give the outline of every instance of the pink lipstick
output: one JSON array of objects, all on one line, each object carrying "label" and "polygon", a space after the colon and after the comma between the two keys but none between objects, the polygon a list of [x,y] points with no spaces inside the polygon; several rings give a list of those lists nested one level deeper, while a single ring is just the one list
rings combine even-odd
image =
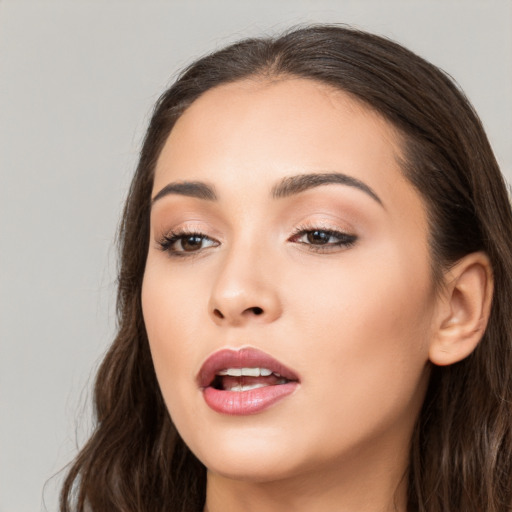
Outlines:
[{"label": "pink lipstick", "polygon": [[299,378],[297,374],[269,355],[261,351],[251,348],[244,348],[239,350],[224,349],[214,353],[203,364],[197,377],[198,384],[209,407],[218,413],[232,415],[245,415],[254,414],[262,411],[294,392],[298,388]]}]

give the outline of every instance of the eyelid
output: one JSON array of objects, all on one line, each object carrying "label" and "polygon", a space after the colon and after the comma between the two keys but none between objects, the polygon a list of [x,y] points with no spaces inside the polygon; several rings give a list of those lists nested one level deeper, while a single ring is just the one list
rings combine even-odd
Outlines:
[{"label": "eyelid", "polygon": [[[298,222],[296,227],[293,230],[294,233],[305,231],[315,231],[313,230],[329,231],[347,235],[354,234],[354,228],[348,225],[344,222],[342,223],[337,219],[333,221],[322,218],[324,219],[314,220],[314,219]],[[343,227],[339,224],[345,224]]]},{"label": "eyelid", "polygon": [[[154,237],[156,248],[173,257],[191,257],[198,256],[211,248],[217,247],[224,243],[222,233],[203,221],[194,219],[172,225],[165,229],[159,229],[160,235]],[[286,240],[293,243],[302,245],[304,249],[316,252],[333,252],[342,250],[354,244],[358,238],[355,234],[353,228],[345,226],[341,228],[340,224],[348,224],[336,216],[334,219],[322,215],[320,219],[306,218],[302,222],[298,223]],[[316,231],[327,234],[327,241],[322,242],[322,233],[319,237],[313,238],[308,236],[308,240],[299,240],[303,237]],[[194,242],[189,243],[185,238],[194,236],[200,238],[196,246]]]},{"label": "eyelid", "polygon": [[[357,242],[358,236],[347,230],[336,227],[328,226],[322,222],[299,225],[288,239],[288,241],[305,246],[310,250],[316,252],[330,252],[343,250],[349,248]],[[299,241],[300,238],[315,231],[328,234],[331,237],[338,238],[338,242],[333,243],[317,244]]]},{"label": "eyelid", "polygon": [[[221,242],[212,236],[206,234],[205,230],[192,228],[187,226],[188,227],[174,228],[166,231],[160,236],[155,238],[158,249],[166,253],[170,257],[185,257],[189,258],[198,256],[211,247],[215,247],[219,246]],[[204,241],[213,242],[205,247],[200,247],[196,250],[189,251],[185,250],[176,250],[172,247],[181,240],[182,241],[188,237],[192,237],[195,236],[200,238]]]},{"label": "eyelid", "polygon": [[201,218],[184,218],[180,215],[177,219],[170,218],[166,219],[162,219],[162,222],[156,222],[153,226],[152,230],[154,234],[154,239],[156,240],[164,238],[167,234],[196,234],[219,240],[222,235],[211,223]]}]

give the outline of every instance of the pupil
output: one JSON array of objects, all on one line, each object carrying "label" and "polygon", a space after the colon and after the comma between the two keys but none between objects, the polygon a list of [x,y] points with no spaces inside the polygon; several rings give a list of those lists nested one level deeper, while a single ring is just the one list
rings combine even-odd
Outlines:
[{"label": "pupil", "polygon": [[309,243],[315,244],[318,245],[326,244],[329,240],[330,236],[329,234],[323,231],[314,231],[309,233],[308,232],[307,238]]},{"label": "pupil", "polygon": [[196,250],[200,247],[202,242],[202,238],[198,236],[194,235],[186,238],[182,240],[182,246],[185,251],[192,251]]}]

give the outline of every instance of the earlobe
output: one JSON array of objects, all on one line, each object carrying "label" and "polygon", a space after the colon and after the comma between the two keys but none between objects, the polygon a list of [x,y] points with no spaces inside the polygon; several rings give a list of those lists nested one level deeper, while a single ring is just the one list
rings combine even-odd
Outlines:
[{"label": "earlobe", "polygon": [[435,317],[434,333],[429,348],[429,358],[432,363],[443,366],[458,362],[470,355],[477,346],[484,334],[490,314],[493,290],[493,282],[492,269],[488,256],[481,251],[467,255],[460,260],[445,274],[445,285],[440,295],[438,306]]}]

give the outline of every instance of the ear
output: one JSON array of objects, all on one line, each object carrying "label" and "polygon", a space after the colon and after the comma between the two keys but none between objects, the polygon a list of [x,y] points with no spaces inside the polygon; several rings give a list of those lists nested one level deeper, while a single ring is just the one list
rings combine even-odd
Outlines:
[{"label": "ear", "polygon": [[481,251],[467,255],[460,260],[444,275],[444,287],[440,294],[436,312],[434,316],[434,330],[429,349],[429,358],[432,363],[443,366],[455,363],[465,358],[473,352],[483,336],[489,319],[493,292],[493,282],[492,269],[488,256]]}]

